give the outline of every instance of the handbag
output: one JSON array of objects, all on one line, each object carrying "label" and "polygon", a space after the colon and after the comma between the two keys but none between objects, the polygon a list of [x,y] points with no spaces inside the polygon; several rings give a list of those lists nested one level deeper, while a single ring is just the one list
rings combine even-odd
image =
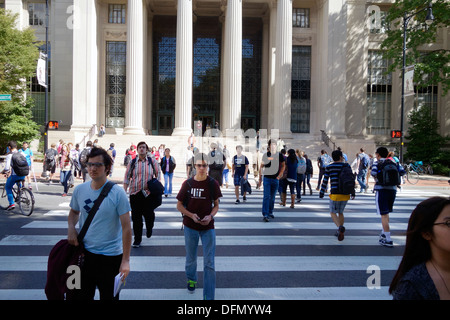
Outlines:
[{"label": "handbag", "polygon": [[69,276],[67,272],[69,266],[74,265],[80,268],[83,266],[84,258],[84,251],[83,240],[90,225],[103,200],[104,200],[115,183],[108,181],[102,190],[99,196],[94,202],[93,206],[88,213],[88,216],[77,238],[79,243],[78,247],[70,244],[67,239],[60,240],[52,249],[49,255],[47,271],[47,280],[45,288],[45,293],[48,300],[69,300],[73,299],[75,289],[69,289],[67,285],[67,280]]},{"label": "handbag", "polygon": [[165,189],[161,182],[156,178],[156,174],[155,169],[153,163],[153,162],[150,158],[150,163],[152,167],[153,171],[153,177],[149,180],[147,182],[147,186],[150,193],[149,197],[151,198],[151,199],[153,210],[160,206],[162,203],[162,193],[163,195]]}]

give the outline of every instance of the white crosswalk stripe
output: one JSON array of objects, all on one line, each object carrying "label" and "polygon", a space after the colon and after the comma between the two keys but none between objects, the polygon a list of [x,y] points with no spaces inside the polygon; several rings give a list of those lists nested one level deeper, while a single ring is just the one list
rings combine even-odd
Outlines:
[{"label": "white crosswalk stripe", "polygon": [[[419,202],[435,193],[429,192],[425,195],[411,191],[399,191],[393,212],[390,216],[394,249],[378,246],[378,235],[381,229],[380,217],[376,214],[374,194],[357,195],[357,200],[349,201],[345,211],[346,235],[344,241],[338,241],[334,234],[336,228],[328,214],[328,199],[318,199],[317,194],[304,196],[302,202],[295,205],[295,209],[275,205],[274,219],[267,223],[262,221],[261,209],[263,193],[259,190],[250,195],[246,203],[234,204],[234,189],[223,189],[224,196],[221,200],[219,213],[216,219],[216,262],[217,280],[216,299],[222,300],[325,299],[392,299],[387,292],[390,280],[398,267],[405,242],[405,232],[411,212]],[[155,226],[152,238],[143,240],[141,248],[132,250],[131,272],[126,286],[121,293],[121,300],[165,299],[200,300],[202,292],[201,281],[195,294],[189,295],[185,288],[184,261],[184,238],[181,229],[181,216],[175,208],[177,199],[173,196],[163,200],[163,205],[157,209]],[[42,219],[37,219],[23,225],[20,234],[12,234],[0,239],[0,247],[5,253],[0,256],[0,275],[22,277],[24,283],[32,277],[40,277],[45,284],[48,252],[55,243],[66,237],[67,227],[68,202],[44,214]],[[0,287],[0,299],[46,299],[43,287],[26,286],[20,288],[2,283]],[[377,266],[384,278],[380,288],[374,289],[367,286],[371,266]],[[202,257],[199,253],[198,271],[202,272]]]}]

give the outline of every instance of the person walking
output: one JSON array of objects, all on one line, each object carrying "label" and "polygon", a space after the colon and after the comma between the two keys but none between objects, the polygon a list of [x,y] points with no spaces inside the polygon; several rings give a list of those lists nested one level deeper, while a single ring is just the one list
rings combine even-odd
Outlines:
[{"label": "person walking", "polygon": [[360,152],[358,156],[359,160],[358,172],[357,176],[357,180],[360,186],[360,193],[365,192],[367,192],[366,178],[368,169],[370,164],[370,160],[368,155],[365,153],[363,148],[360,148]]},{"label": "person walking", "polygon": [[263,155],[259,173],[259,179],[258,186],[259,188],[263,180],[263,202],[262,209],[263,221],[269,222],[269,218],[274,218],[273,212],[276,193],[278,190],[279,184],[279,180],[282,176],[285,169],[285,160],[283,155],[277,151],[277,142],[271,138],[268,143],[268,151]]},{"label": "person walking", "polygon": [[[28,142],[23,142],[22,147],[19,151],[20,152],[24,154],[26,159],[29,166],[29,170],[30,172],[34,172],[33,169],[33,163],[34,159],[32,150],[29,147],[29,146]],[[32,189],[30,174],[26,176],[26,179],[28,183],[28,187],[31,191]]]},{"label": "person walking", "polygon": [[172,182],[174,171],[176,167],[176,162],[174,157],[170,155],[170,150],[169,148],[165,148],[164,152],[164,156],[161,160],[161,171],[164,175],[164,193],[165,197],[167,197],[172,194]]},{"label": "person walking", "polygon": [[317,159],[317,163],[319,170],[318,183],[316,189],[318,191],[320,190],[322,179],[325,172],[325,169],[332,161],[331,157],[329,156],[325,150],[321,150],[321,154]]},{"label": "person walking", "polygon": [[110,143],[110,146],[108,150],[107,149],[107,154],[111,157],[112,161],[112,166],[109,175],[110,179],[112,176],[116,155],[117,154],[115,149],[115,145],[114,143]]},{"label": "person walking", "polygon": [[[298,174],[298,168],[299,162],[298,158],[294,149],[290,149],[287,151],[288,155],[286,158],[285,170],[287,173],[285,181],[282,192],[283,198],[284,203],[286,203],[287,193],[288,186],[290,190],[291,202],[290,208],[295,208],[295,200],[296,194],[295,189],[298,184],[299,175]],[[297,194],[299,192],[297,188]]]},{"label": "person walking", "polygon": [[146,224],[146,234],[147,238],[151,238],[155,218],[154,205],[151,200],[150,194],[148,190],[147,182],[154,176],[159,180],[159,163],[152,157],[146,156],[149,149],[148,145],[143,140],[137,144],[137,157],[129,162],[125,172],[123,187],[125,191],[129,190],[134,235],[133,248],[139,248],[142,241],[143,225],[143,216]]},{"label": "person walking", "polygon": [[220,187],[223,183],[223,171],[226,165],[226,160],[225,156],[216,143],[211,143],[210,148],[211,146],[211,150],[208,156],[209,156],[209,176],[210,176],[218,181]]},{"label": "person walking", "polygon": [[[249,162],[246,156],[242,154],[243,147],[239,144],[236,148],[237,154],[233,157],[232,162],[232,175],[235,188],[235,193],[236,199],[235,204],[240,204],[239,195],[239,188],[241,184],[241,179],[248,180],[248,174]],[[243,191],[243,201],[246,201],[246,193],[247,192]]]},{"label": "person walking", "polygon": [[60,181],[63,186],[63,192],[62,197],[66,197],[68,193],[69,189],[71,185],[70,181],[72,174],[72,162],[70,158],[70,151],[68,145],[64,143],[61,148],[60,159]]},{"label": "person walking", "polygon": [[24,181],[29,172],[29,168],[28,163],[24,155],[18,152],[17,147],[17,143],[14,141],[10,141],[6,144],[10,151],[6,157],[5,167],[2,172],[7,178],[5,186],[6,193],[9,204],[6,210],[9,211],[15,209],[15,205],[14,196],[12,190],[15,184],[20,181]]},{"label": "person walking", "polygon": [[80,152],[79,161],[80,166],[83,180],[83,182],[89,181],[90,179],[90,177],[88,173],[88,169],[86,164],[87,162],[87,157],[89,154],[93,146],[93,145],[92,141],[88,141],[86,144],[86,147]]},{"label": "person walking", "polygon": [[403,256],[397,271],[389,287],[389,292],[393,297],[394,300],[450,300],[450,199],[443,197],[433,197],[419,203],[413,211],[410,217],[406,234],[406,243]]},{"label": "person walking", "polygon": [[[344,210],[347,203],[351,197],[352,201],[355,197],[355,193],[354,186],[355,178],[349,164],[345,162],[342,152],[336,149],[332,154],[333,163],[326,167],[319,195],[320,198],[323,198],[327,188],[328,181],[330,181],[330,189],[329,202],[330,214],[333,221],[338,228],[335,234],[340,242],[344,239],[345,226],[344,228]],[[351,188],[350,193],[343,190],[342,186],[344,181],[340,181],[344,178],[342,173],[348,173],[353,181],[353,188]]]},{"label": "person walking", "polygon": [[296,183],[297,203],[301,203],[301,194],[302,184],[304,184],[306,170],[307,168],[306,164],[306,160],[303,156],[303,152],[297,148],[296,153],[296,154],[298,162],[297,171]]},{"label": "person walking", "polygon": [[396,197],[397,187],[400,183],[400,177],[406,173],[402,166],[400,164],[388,159],[386,159],[388,155],[388,149],[384,147],[378,147],[375,154],[377,161],[373,164],[371,173],[376,182],[374,188],[376,195],[376,202],[377,212],[381,217],[382,229],[379,240],[380,245],[388,247],[393,247],[393,242],[391,239],[389,220],[389,213],[393,211],[393,207]]},{"label": "person walking", "polygon": [[[59,158],[58,152],[56,149],[56,143],[52,143],[50,148],[46,150],[44,157],[44,164],[43,164],[45,175],[50,185],[52,182],[52,180],[55,173],[56,172],[57,162]],[[47,171],[50,171],[50,176],[47,176]]]},{"label": "person walking", "polygon": [[203,153],[197,153],[194,158],[194,164],[196,168],[196,175],[192,178],[184,181],[177,196],[177,210],[183,215],[184,235],[185,239],[186,257],[185,268],[187,280],[187,291],[194,294],[197,282],[197,253],[199,238],[202,242],[204,271],[203,269],[203,300],[214,300],[216,283],[215,260],[216,236],[214,225],[214,218],[219,209],[219,199],[222,195],[218,182],[214,179],[208,176],[208,156]]},{"label": "person walking", "polygon": [[313,175],[313,166],[311,160],[309,159],[307,154],[304,154],[304,156],[306,163],[306,170],[304,175],[303,190],[303,195],[305,195],[306,184],[307,184],[310,192],[310,195],[312,195],[312,188],[310,182],[310,180]]},{"label": "person walking", "polygon": [[[114,279],[118,275],[125,281],[130,271],[130,254],[131,242],[130,205],[126,194],[122,188],[114,184],[99,208],[83,240],[85,254],[84,261],[81,271],[81,289],[75,291],[75,300],[94,300],[96,286],[99,291],[101,300],[119,299],[119,296],[114,297]],[[108,182],[107,177],[112,164],[111,159],[104,149],[98,148],[93,148],[87,158],[87,167],[91,180],[77,186],[74,191],[70,204],[70,210],[68,218],[68,242],[75,246],[80,245],[77,238],[78,234],[76,226],[79,221],[80,231],[94,203]]]}]

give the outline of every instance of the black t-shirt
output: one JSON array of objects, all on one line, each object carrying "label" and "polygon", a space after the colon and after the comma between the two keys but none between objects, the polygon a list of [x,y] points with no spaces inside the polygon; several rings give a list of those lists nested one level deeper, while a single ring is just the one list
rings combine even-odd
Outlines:
[{"label": "black t-shirt", "polygon": [[282,154],[277,152],[277,153],[272,156],[270,152],[268,152],[263,155],[262,161],[263,165],[263,169],[262,173],[265,177],[275,179],[278,177],[281,164],[286,161]]},{"label": "black t-shirt", "polygon": [[[191,196],[186,208],[190,212],[195,213],[201,219],[210,214],[213,206],[212,200],[216,200],[223,195],[222,194],[218,182],[213,179],[215,189],[214,193],[214,199],[211,199],[209,176],[205,181],[197,181],[194,179],[190,179],[191,187]],[[188,227],[195,230],[203,230],[214,229],[214,219],[207,225],[205,226],[194,222],[190,217],[184,216],[183,220],[183,224]],[[180,190],[177,196],[177,200],[183,202],[189,187],[187,180],[182,185]]]}]

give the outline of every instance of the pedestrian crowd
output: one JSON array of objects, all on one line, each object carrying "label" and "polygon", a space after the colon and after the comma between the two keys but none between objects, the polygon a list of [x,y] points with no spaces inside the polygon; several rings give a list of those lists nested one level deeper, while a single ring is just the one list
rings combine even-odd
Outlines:
[{"label": "pedestrian crowd", "polygon": [[[164,197],[172,196],[172,181],[177,162],[165,145],[150,148],[143,140],[137,145],[131,144],[124,156],[126,167],[122,188],[114,186],[98,212],[98,216],[83,241],[87,253],[85,264],[86,271],[81,278],[83,284],[79,299],[92,299],[97,285],[102,299],[113,298],[111,284],[118,273],[124,280],[129,272],[130,247],[139,248],[142,242],[144,221],[146,228],[146,237],[151,239],[155,218],[155,210],[161,204],[155,204],[148,183],[151,179],[164,180]],[[236,146],[235,155],[231,157],[229,149],[217,143],[211,143],[209,153],[201,153],[195,145],[195,139],[192,135],[188,140],[186,156],[186,178],[176,196],[177,202],[176,207],[182,217],[185,241],[187,289],[191,293],[195,291],[197,282],[197,251],[200,238],[203,246],[203,299],[210,300],[215,299],[215,253],[216,239],[213,219],[220,209],[221,188],[228,188],[230,173],[236,197],[235,204],[240,205],[253,192],[248,177],[250,163],[241,145]],[[320,199],[329,193],[329,210],[332,222],[336,225],[335,237],[342,242],[346,231],[344,224],[344,210],[349,200],[356,198],[356,181],[359,186],[359,193],[367,193],[369,188],[368,177],[373,177],[376,209],[380,217],[382,228],[378,242],[384,247],[394,247],[388,220],[405,171],[395,156],[384,147],[377,147],[375,156],[367,155],[362,147],[351,165],[348,161],[348,156],[339,148],[330,155],[323,149],[317,160],[319,170],[316,190]],[[448,298],[449,258],[449,236],[450,208],[448,199],[434,198],[419,204],[410,219],[405,254],[390,289],[395,299],[410,298]],[[113,142],[107,151],[98,146],[98,142],[88,142],[82,151],[78,146],[60,141],[59,145],[54,144],[44,153],[44,174],[51,184],[56,168],[60,168],[60,181],[63,187],[62,195],[66,197],[75,177],[84,181],[73,192],[70,204],[68,239],[73,245],[78,245],[75,225],[79,222],[81,228],[102,189],[111,175],[117,155]],[[295,209],[305,195],[307,185],[311,196],[313,192],[310,181],[313,174],[312,160],[299,149],[287,149],[283,141],[271,139],[256,171],[258,179],[256,188],[263,186],[262,218],[265,223],[275,219],[274,211],[276,196],[279,192],[281,206],[287,206],[289,188],[290,208]],[[9,152],[4,172],[11,170],[5,187],[10,205],[7,210],[15,209],[10,189],[16,181],[23,180],[28,174],[21,173],[19,154],[16,143],[12,141],[8,143]],[[25,142],[20,152],[30,168],[33,155]],[[428,209],[433,212],[433,217],[424,217]],[[425,281],[427,288],[420,288],[420,281]],[[413,251],[417,249],[423,255],[419,257]]]}]

